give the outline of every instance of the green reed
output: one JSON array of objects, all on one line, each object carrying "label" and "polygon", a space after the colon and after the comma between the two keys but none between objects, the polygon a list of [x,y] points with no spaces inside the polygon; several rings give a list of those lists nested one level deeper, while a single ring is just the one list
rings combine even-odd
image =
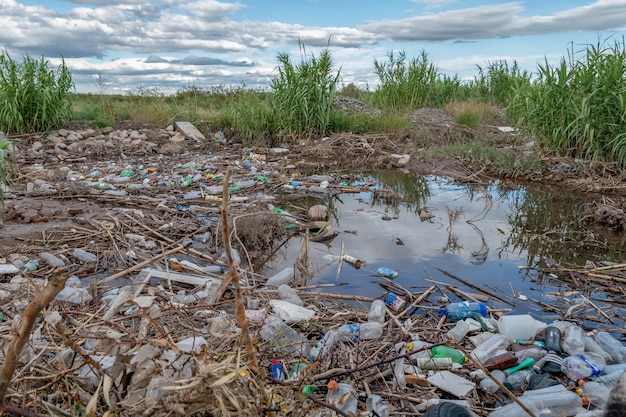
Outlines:
[{"label": "green reed", "polygon": [[29,131],[44,131],[53,127],[61,125],[71,118],[72,110],[71,99],[74,88],[71,75],[63,59],[57,68],[53,68],[48,61],[43,58],[36,59],[27,55],[19,62],[11,58],[5,50],[0,55],[0,129],[10,133],[14,132],[21,133]]}]

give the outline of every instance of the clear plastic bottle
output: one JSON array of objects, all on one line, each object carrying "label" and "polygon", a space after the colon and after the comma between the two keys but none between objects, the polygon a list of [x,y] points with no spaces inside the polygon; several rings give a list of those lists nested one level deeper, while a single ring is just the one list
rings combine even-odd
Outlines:
[{"label": "clear plastic bottle", "polygon": [[604,358],[607,363],[612,361],[613,359],[612,355],[604,350],[601,346],[594,338],[589,336],[585,336],[585,352],[591,352],[596,353],[604,357]]},{"label": "clear plastic bottle", "polygon": [[626,354],[626,347],[620,341],[615,338],[610,334],[606,332],[600,332],[596,333],[594,337],[595,341],[607,352],[613,357],[613,362],[623,362],[625,358]]},{"label": "clear plastic bottle", "polygon": [[375,299],[370,306],[369,312],[367,316],[367,320],[371,322],[374,321],[383,324],[385,320],[386,306],[383,300]]},{"label": "clear plastic bottle", "polygon": [[487,314],[487,309],[485,303],[475,302],[461,302],[457,303],[449,304],[444,308],[438,310],[438,315],[446,315],[449,319],[454,320],[458,320],[466,318],[471,316],[476,313],[480,313],[485,318]]},{"label": "clear plastic bottle", "polygon": [[527,386],[530,377],[534,372],[527,369],[522,370],[507,376],[505,382],[505,386],[511,390],[519,390]]},{"label": "clear plastic bottle", "polygon": [[538,347],[534,347],[532,348],[524,349],[516,352],[515,355],[518,359],[521,362],[528,358],[532,358],[536,361],[538,361],[544,357],[547,353],[547,351]]},{"label": "clear plastic bottle", "polygon": [[365,340],[376,339],[382,336],[383,330],[382,325],[378,322],[367,322],[358,324],[355,323],[343,325],[337,329],[338,340],[345,342],[349,341],[354,342],[361,340]]},{"label": "clear plastic bottle", "polygon": [[584,397],[593,405],[601,409],[604,409],[608,400],[611,391],[611,387],[599,382],[595,381],[587,381],[582,384],[582,392]]},{"label": "clear plastic bottle", "polygon": [[[497,392],[500,388],[489,376],[482,379],[479,385],[481,389],[487,392],[493,393]],[[502,383],[506,380],[506,375],[503,371],[499,370],[495,370],[491,372],[492,376]]]},{"label": "clear plastic bottle", "polygon": [[447,333],[447,337],[456,341],[460,343],[470,330],[469,324],[464,320],[460,320],[456,322],[454,327],[450,329]]},{"label": "clear plastic bottle", "polygon": [[604,358],[601,356],[592,352],[586,352],[583,354],[578,354],[573,356],[569,356],[564,359],[561,368],[562,372],[572,380],[576,381],[580,379],[583,379],[599,375],[604,368],[605,364]]},{"label": "clear plastic bottle", "polygon": [[294,289],[293,289],[287,284],[283,284],[278,287],[277,291],[278,297],[282,300],[299,306],[303,306],[303,302]]},{"label": "clear plastic bottle", "polygon": [[[563,389],[553,390],[551,386],[549,391],[539,390],[530,391],[526,394],[517,398],[536,415],[557,415],[572,416],[581,411],[582,404],[582,400],[576,393]],[[512,403],[495,410],[488,417],[527,417],[528,413],[521,408],[517,403]]]},{"label": "clear plastic bottle", "polygon": [[424,358],[430,358],[431,355],[428,349],[418,350],[430,345],[430,343],[424,341],[418,340],[414,340],[406,344],[408,352],[420,350],[410,355],[409,354],[409,359]]},{"label": "clear plastic bottle", "polygon": [[[404,370],[404,365],[405,359],[402,357],[397,359],[393,362],[394,382],[394,387],[396,387],[403,390],[406,386],[406,378]],[[406,353],[406,342],[400,342],[395,345],[395,350],[397,354],[401,355]]]},{"label": "clear plastic bottle", "polygon": [[512,342],[512,340],[501,334],[496,334],[478,346],[472,351],[470,355],[472,359],[479,360],[482,364],[490,358],[496,356],[500,350],[505,350]]},{"label": "clear plastic bottle", "polygon": [[386,404],[384,404],[381,396],[373,394],[367,397],[366,402],[366,410],[372,415],[376,415],[380,417],[389,417],[390,413],[389,406]]},{"label": "clear plastic bottle", "polygon": [[311,362],[314,362],[324,357],[336,342],[338,337],[336,330],[329,330],[316,345],[310,349],[307,359]]},{"label": "clear plastic bottle", "polygon": [[601,375],[596,378],[595,381],[603,384],[609,387],[611,387],[615,386],[622,375],[624,373],[622,369],[617,371]]},{"label": "clear plastic bottle", "polygon": [[567,354],[571,356],[583,353],[585,349],[585,334],[584,330],[580,327],[576,325],[572,325],[565,330],[565,335],[562,341],[562,348]]},{"label": "clear plastic bottle", "polygon": [[263,339],[270,342],[271,346],[282,349],[285,352],[293,354],[295,356],[306,356],[309,352],[310,348],[307,337],[286,324],[279,318],[275,316],[268,316],[265,321],[260,333]]},{"label": "clear plastic bottle", "polygon": [[266,281],[266,285],[269,286],[278,287],[283,284],[289,284],[294,278],[294,268],[290,267],[287,267],[282,270],[271,277]]},{"label": "clear plastic bottle", "polygon": [[338,383],[334,380],[331,380],[328,384],[327,402],[333,405],[345,413],[351,413],[356,414],[357,410],[358,402],[356,390],[350,385],[346,383]]}]

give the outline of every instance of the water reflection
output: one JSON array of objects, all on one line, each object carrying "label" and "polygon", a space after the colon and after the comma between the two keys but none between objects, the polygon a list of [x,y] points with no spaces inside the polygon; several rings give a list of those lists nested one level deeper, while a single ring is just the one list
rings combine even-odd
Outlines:
[{"label": "water reflection", "polygon": [[[308,197],[294,201],[285,199],[282,204],[305,209],[315,204],[327,204],[332,214],[332,225],[339,234],[331,242],[311,244],[309,254],[316,276],[310,283],[343,283],[348,285],[332,288],[328,291],[377,297],[381,295],[381,279],[374,273],[379,266],[387,266],[399,272],[396,282],[412,291],[430,286],[429,278],[459,286],[447,274],[437,272],[442,270],[497,293],[500,297],[512,300],[511,292],[528,294],[540,300],[549,292],[569,289],[561,282],[541,273],[540,268],[556,265],[582,266],[586,260],[601,261],[616,261],[623,256],[625,238],[612,235],[605,230],[595,229],[584,218],[584,201],[581,197],[558,192],[520,187],[513,190],[496,183],[483,185],[457,183],[444,178],[418,176],[397,172],[373,172],[355,182],[363,190],[358,193],[347,193],[319,198]],[[295,236],[280,250],[268,269],[277,270],[294,262],[302,241]],[[344,266],[338,278],[336,259],[343,245],[346,254],[358,257],[367,263],[358,270]],[[518,309],[529,311],[535,309],[515,303]]]}]

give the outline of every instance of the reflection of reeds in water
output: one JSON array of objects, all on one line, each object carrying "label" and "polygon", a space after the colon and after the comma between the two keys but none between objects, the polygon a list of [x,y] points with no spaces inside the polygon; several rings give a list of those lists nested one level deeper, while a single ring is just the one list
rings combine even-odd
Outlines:
[{"label": "reflection of reeds in water", "polygon": [[442,249],[442,253],[445,253],[449,251],[454,251],[459,252],[463,247],[460,243],[457,236],[453,233],[453,224],[456,223],[463,214],[464,213],[462,207],[460,208],[451,209],[449,206],[445,205],[446,210],[448,215],[448,219],[449,223],[447,228],[448,236],[446,244]]},{"label": "reflection of reeds in water", "polygon": [[485,204],[482,211],[467,222],[478,234],[481,240],[481,246],[479,250],[471,252],[471,256],[475,259],[471,263],[475,265],[480,265],[484,263],[487,259],[489,251],[489,247],[486,241],[482,232],[473,222],[479,221],[484,219],[493,206],[492,196],[486,189],[482,196],[478,198],[478,200],[483,199]]}]

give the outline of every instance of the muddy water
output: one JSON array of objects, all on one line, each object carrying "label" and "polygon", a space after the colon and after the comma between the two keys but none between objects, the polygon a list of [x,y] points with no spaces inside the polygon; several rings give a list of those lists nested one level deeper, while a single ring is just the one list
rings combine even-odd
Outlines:
[{"label": "muddy water", "polygon": [[[585,201],[558,191],[549,191],[520,187],[514,190],[503,187],[496,183],[486,186],[456,184],[444,178],[418,176],[397,172],[371,173],[353,185],[372,184],[368,192],[282,202],[282,208],[303,207],[321,203],[328,205],[332,213],[332,225],[338,235],[327,243],[310,243],[309,257],[314,275],[308,285],[338,284],[320,291],[378,297],[386,293],[385,280],[375,275],[378,267],[387,267],[398,272],[395,282],[412,292],[421,291],[433,285],[433,281],[454,285],[465,291],[478,292],[451,276],[457,277],[500,297],[505,303],[490,299],[489,306],[510,309],[514,313],[530,312],[547,318],[555,318],[533,300],[566,308],[575,300],[557,294],[573,289],[563,281],[542,271],[548,266],[580,267],[590,260],[599,266],[603,261],[620,262],[624,257],[625,242],[605,230],[593,229],[583,218]],[[264,272],[268,275],[294,263],[300,249],[302,238],[293,236],[270,262]],[[343,244],[345,253],[363,260],[364,264],[358,270],[345,263],[337,276],[338,258]],[[604,293],[584,293],[599,303],[605,298]]]}]

